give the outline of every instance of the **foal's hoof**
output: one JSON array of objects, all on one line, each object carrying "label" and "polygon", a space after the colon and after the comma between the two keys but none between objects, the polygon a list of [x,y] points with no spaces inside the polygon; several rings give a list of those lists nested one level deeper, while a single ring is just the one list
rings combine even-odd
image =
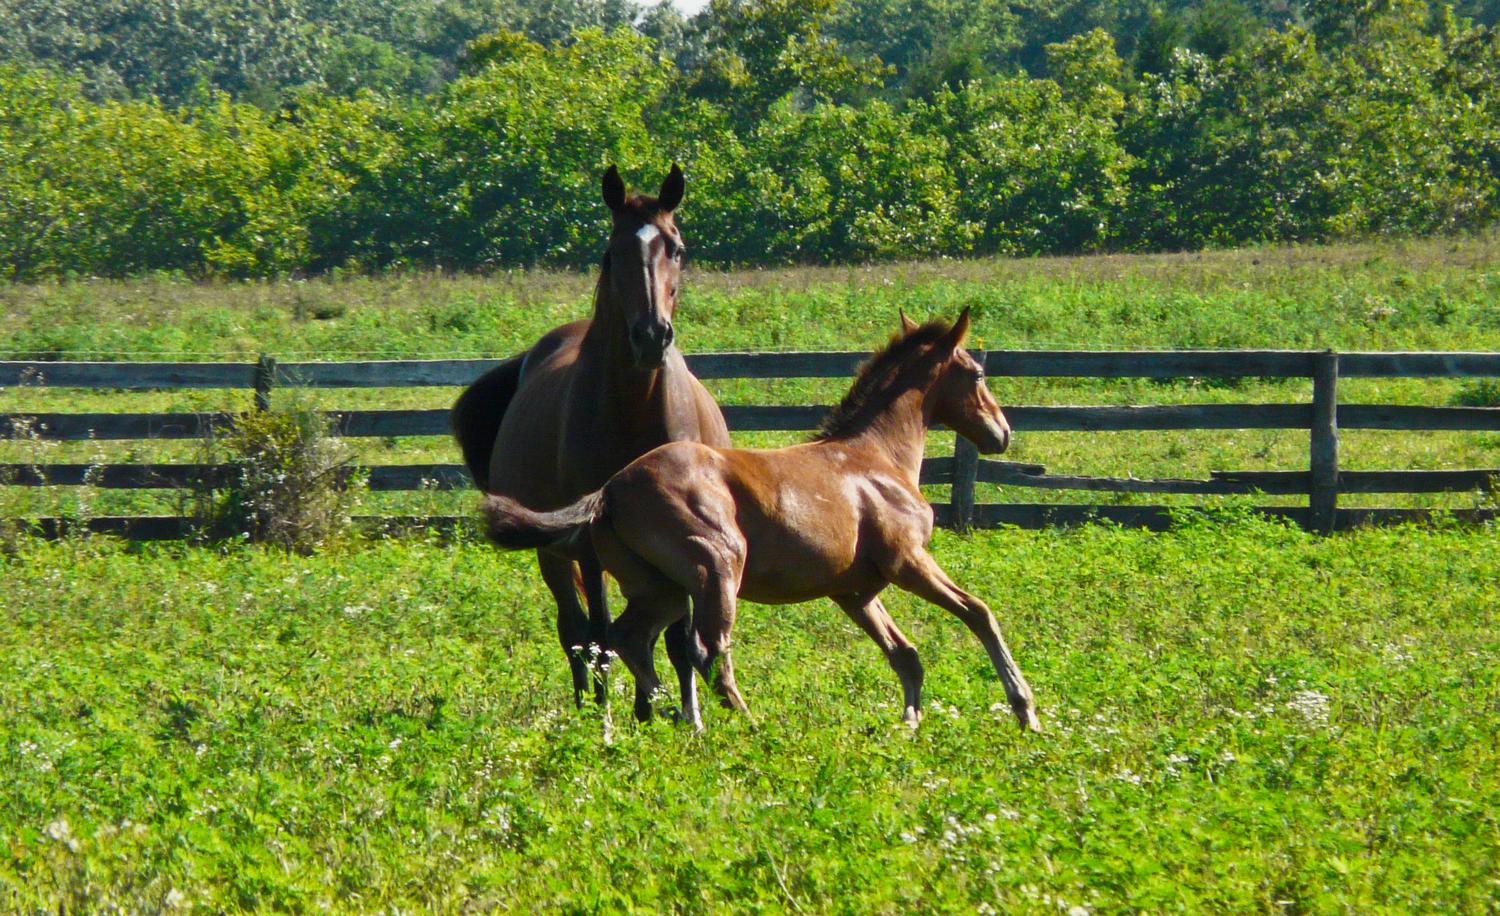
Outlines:
[{"label": "foal's hoof", "polygon": [[1037,733],[1041,732],[1040,723],[1033,707],[1027,706],[1027,707],[1014,710],[1022,730]]},{"label": "foal's hoof", "polygon": [[911,729],[915,730],[919,727],[921,719],[920,711],[915,707],[909,706],[905,708],[902,717],[902,722]]}]

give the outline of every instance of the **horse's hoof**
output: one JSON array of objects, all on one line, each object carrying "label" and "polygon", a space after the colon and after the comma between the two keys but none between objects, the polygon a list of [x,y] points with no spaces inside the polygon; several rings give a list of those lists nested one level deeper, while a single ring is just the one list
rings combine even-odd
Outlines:
[{"label": "horse's hoof", "polygon": [[914,731],[919,727],[921,718],[920,713],[915,707],[907,707],[902,716],[902,722]]}]

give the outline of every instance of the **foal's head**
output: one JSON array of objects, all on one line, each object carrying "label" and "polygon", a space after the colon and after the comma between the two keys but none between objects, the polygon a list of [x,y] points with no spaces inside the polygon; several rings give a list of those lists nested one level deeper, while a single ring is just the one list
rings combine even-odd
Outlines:
[{"label": "foal's head", "polygon": [[[982,454],[1002,453],[1009,445],[1010,426],[985,381],[983,366],[962,347],[970,328],[969,309],[965,308],[956,322],[936,344],[933,353],[939,360],[934,381],[927,391],[925,406],[930,418],[948,426],[975,444]],[[919,327],[901,314],[903,328],[909,335]]]},{"label": "foal's head", "polygon": [[677,302],[678,281],[684,248],[672,214],[684,196],[685,184],[682,171],[675,163],[655,197],[628,193],[618,172],[612,165],[602,178],[603,197],[613,214],[613,229],[603,258],[611,300],[621,309],[635,365],[642,370],[661,366],[674,337],[673,318]]}]

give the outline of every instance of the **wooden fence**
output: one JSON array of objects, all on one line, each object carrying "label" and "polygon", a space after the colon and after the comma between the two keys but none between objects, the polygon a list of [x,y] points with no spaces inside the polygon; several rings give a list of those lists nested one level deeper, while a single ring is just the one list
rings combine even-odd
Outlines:
[{"label": "wooden fence", "polygon": [[[1305,495],[1308,505],[1257,508],[1318,531],[1426,518],[1435,510],[1400,508],[1338,508],[1339,494],[1461,492],[1496,488],[1500,469],[1340,471],[1339,429],[1500,431],[1500,408],[1341,404],[1337,392],[1339,378],[1421,378],[1500,377],[1500,353],[1456,352],[1239,351],[989,351],[982,355],[989,376],[1095,378],[1298,378],[1311,380],[1310,400],[1304,403],[1117,406],[1010,406],[1005,412],[1017,431],[1128,431],[1250,429],[1297,429],[1309,432],[1309,463],[1306,471],[1221,471],[1205,479],[1144,479],[1047,474],[1041,466],[983,459],[961,438],[952,456],[927,459],[922,470],[922,483],[951,485],[951,502],[934,506],[939,523],[955,528],[1068,524],[1094,519],[1161,530],[1172,523],[1168,506],[1037,503],[975,504],[977,482],[1037,488],[1119,493]],[[256,363],[0,362],[0,386],[128,390],[199,389],[254,389],[257,407],[267,408],[275,388],[394,388],[465,385],[497,362],[483,359],[279,363],[265,356]],[[186,439],[233,424],[231,413],[36,413],[0,417],[0,439],[25,434],[56,440]],[[0,464],[0,479],[12,485],[87,485],[122,488],[182,488],[224,474],[227,467],[186,464]],[[868,354],[841,352],[695,354],[687,358],[695,374],[708,380],[848,377]],[[328,412],[341,436],[447,436],[447,409],[371,409]],[[377,465],[366,469],[369,489],[381,491],[469,487],[468,475],[460,464]],[[732,431],[814,429],[827,407],[807,405],[727,405],[724,412]],[[145,539],[178,538],[191,531],[192,519],[169,516],[93,518],[85,523],[92,530]],[[397,517],[368,518],[391,527],[416,528],[463,523],[461,517]],[[1443,513],[1467,522],[1497,517],[1494,509],[1466,509]],[[39,519],[39,531],[54,535],[66,527],[61,519]]]}]

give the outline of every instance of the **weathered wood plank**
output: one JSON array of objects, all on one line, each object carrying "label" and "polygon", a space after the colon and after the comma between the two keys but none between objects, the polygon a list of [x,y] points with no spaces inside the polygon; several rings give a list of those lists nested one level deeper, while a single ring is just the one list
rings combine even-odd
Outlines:
[{"label": "weathered wood plank", "polygon": [[805,352],[737,352],[691,353],[685,355],[686,362],[693,373],[703,379],[742,378],[834,378],[852,376],[859,365],[871,356],[870,351],[809,351]]},{"label": "weathered wood plank", "polygon": [[728,404],[721,407],[730,431],[806,431],[816,429],[830,408],[819,405],[783,405],[769,406]]},{"label": "weathered wood plank", "polygon": [[177,516],[103,516],[82,520],[54,517],[19,520],[38,537],[51,540],[78,533],[106,534],[136,541],[181,540],[193,533],[195,519]]},{"label": "weathered wood plank", "polygon": [[277,366],[276,381],[279,386],[318,388],[422,387],[434,386],[453,387],[466,386],[502,361],[497,359],[448,359],[444,360],[378,360],[327,362],[283,362]]},{"label": "weathered wood plank", "polygon": [[96,388],[129,390],[251,388],[254,382],[254,363],[182,362],[90,362],[0,361],[0,387],[25,386],[56,388]]},{"label": "weathered wood plank", "polygon": [[[1163,478],[1153,479],[1041,474],[1011,474],[992,481],[999,484],[1031,488],[1056,490],[1213,495],[1250,494],[1264,491],[1251,484],[1237,481],[1212,479],[1207,480]],[[1306,493],[1306,485],[1293,492]]]},{"label": "weathered wood plank", "polygon": [[1339,404],[1337,414],[1337,424],[1344,429],[1377,429],[1410,431],[1423,430],[1500,431],[1500,408],[1478,407],[1442,407],[1391,405]]},{"label": "weathered wood plank", "polygon": [[[1358,471],[1340,470],[1340,493],[1418,493],[1463,492],[1500,486],[1500,469],[1464,469],[1460,470],[1374,470]],[[1297,471],[1235,471],[1231,472],[1213,472],[1215,478],[1247,484],[1269,494],[1299,493],[1307,491],[1307,473]]]},{"label": "weathered wood plank", "polygon": [[224,412],[196,413],[43,413],[0,417],[0,439],[35,437],[55,441],[145,439],[179,439],[200,437],[211,429],[228,429],[232,424],[232,415]]},{"label": "weathered wood plank", "polygon": [[330,411],[326,412],[336,436],[351,437],[437,436],[449,434],[449,409],[371,409],[360,410]]},{"label": "weathered wood plank", "polygon": [[953,471],[953,457],[930,457],[924,459],[920,469],[919,483],[925,485],[933,485],[951,483]]},{"label": "weathered wood plank", "polygon": [[1357,352],[1340,354],[1340,374],[1346,377],[1448,377],[1500,377],[1500,352],[1456,352]]},{"label": "weathered wood plank", "polygon": [[[1124,506],[1116,505],[1043,504],[983,504],[975,506],[975,526],[986,528],[1009,526],[1031,529],[1102,522],[1128,527],[1164,531],[1172,527],[1174,513],[1191,511],[1191,507],[1172,508],[1158,505]],[[1256,507],[1252,511],[1268,516],[1286,518],[1298,524],[1304,523],[1307,511],[1304,507]]]},{"label": "weathered wood plank", "polygon": [[0,485],[25,486],[68,486],[89,485],[107,489],[171,489],[216,479],[228,466],[207,464],[113,464],[95,465],[78,463],[28,464],[0,464]]},{"label": "weathered wood plank", "polygon": [[1005,413],[1013,428],[1019,431],[1102,431],[1204,429],[1286,429],[1307,428],[1311,420],[1311,406],[1299,404],[1192,404],[1184,405],[1108,406],[1027,406],[1005,407]]},{"label": "weathered wood plank", "polygon": [[986,373],[996,376],[1111,378],[1248,377],[1307,377],[1312,373],[1312,351],[1257,350],[1097,351],[995,350],[984,353]]},{"label": "weathered wood plank", "polygon": [[408,465],[381,465],[356,468],[354,472],[367,474],[366,487],[372,491],[457,490],[473,488],[473,483],[465,466],[458,464],[412,464]]}]

